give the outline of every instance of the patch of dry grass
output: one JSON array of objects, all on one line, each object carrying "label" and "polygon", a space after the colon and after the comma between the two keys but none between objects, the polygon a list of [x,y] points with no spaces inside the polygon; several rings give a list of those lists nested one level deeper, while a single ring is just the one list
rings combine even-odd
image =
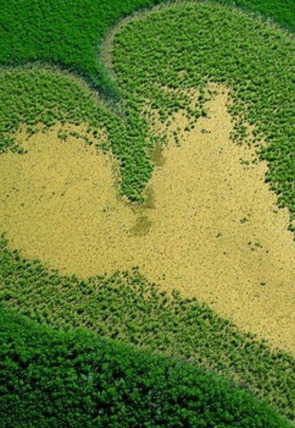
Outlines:
[{"label": "patch of dry grass", "polygon": [[8,152],[0,157],[0,230],[5,230],[11,246],[21,249],[25,256],[40,258],[49,267],[84,277],[138,266],[150,281],[156,282],[165,290],[179,289],[185,296],[194,296],[207,303],[220,314],[231,320],[244,331],[250,331],[269,341],[271,345],[295,353],[295,297],[293,280],[295,276],[295,250],[292,233],[287,230],[289,219],[288,211],[277,208],[275,195],[264,182],[266,163],[245,165],[241,160],[255,159],[255,152],[247,147],[234,145],[231,141],[232,122],[226,108],[228,94],[220,92],[208,105],[210,113],[209,118],[201,118],[190,132],[183,132],[188,122],[183,113],[177,114],[171,124],[171,131],[181,127],[180,147],[171,140],[156,156],[161,159],[147,188],[147,204],[140,206],[133,206],[122,199],[118,194],[116,161],[109,155],[98,154],[96,149],[84,147],[82,139],[70,137],[65,141],[59,141],[57,126],[45,134],[37,133],[22,144],[28,151],[24,156]]}]

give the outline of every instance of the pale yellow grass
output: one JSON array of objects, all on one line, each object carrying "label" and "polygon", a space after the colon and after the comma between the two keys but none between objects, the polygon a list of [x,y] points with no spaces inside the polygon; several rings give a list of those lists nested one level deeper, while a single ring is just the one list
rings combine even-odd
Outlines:
[{"label": "pale yellow grass", "polygon": [[[269,341],[270,345],[295,353],[295,248],[292,234],[287,229],[289,218],[288,211],[276,208],[276,197],[264,182],[266,163],[244,167],[239,160],[256,156],[249,148],[237,146],[230,141],[229,135],[232,130],[232,123],[226,108],[227,95],[219,93],[209,105],[210,117],[200,119],[193,131],[181,133],[181,147],[170,142],[157,157],[163,158],[155,170],[148,186],[148,203],[144,206],[135,208],[119,197],[116,183],[118,171],[115,160],[109,155],[97,154],[94,148],[84,148],[82,140],[70,138],[65,142],[58,141],[56,127],[46,134],[38,133],[23,143],[29,152],[23,156],[10,153],[0,156],[0,230],[6,231],[11,247],[21,249],[25,256],[40,258],[48,267],[83,277],[138,266],[146,277],[166,290],[179,289],[184,296],[196,296],[200,301],[205,302],[219,314],[231,320],[240,328]],[[179,113],[173,120],[172,128],[185,127],[186,119]]]}]

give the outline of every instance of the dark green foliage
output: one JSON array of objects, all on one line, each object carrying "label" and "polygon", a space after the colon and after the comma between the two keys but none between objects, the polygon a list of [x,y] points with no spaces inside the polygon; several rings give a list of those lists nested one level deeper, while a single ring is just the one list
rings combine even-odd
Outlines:
[{"label": "dark green foliage", "polygon": [[1,428],[30,427],[97,427],[125,428],[138,427],[204,427],[285,428],[293,426],[264,403],[257,400],[246,391],[213,373],[205,372],[195,366],[172,359],[155,356],[112,341],[100,338],[83,330],[65,333],[41,326],[0,307],[0,394]]},{"label": "dark green foliage", "polygon": [[148,283],[140,274],[137,269],[130,273],[116,273],[112,276],[94,277],[87,280],[80,280],[73,276],[61,276],[56,272],[46,270],[40,262],[26,260],[16,251],[11,252],[7,247],[6,241],[2,238],[0,249],[0,300],[8,306],[16,308],[26,315],[44,324],[48,324],[65,329],[80,327],[87,327],[99,334],[118,339],[122,342],[131,343],[156,352],[160,351],[195,363],[204,368],[216,371],[239,382],[257,396],[267,401],[291,419],[295,419],[295,360],[283,352],[271,352],[265,344],[256,342],[250,335],[242,334],[229,322],[217,316],[206,306],[200,304],[195,300],[182,299],[177,292],[172,299],[158,290],[157,286]]},{"label": "dark green foliage", "polygon": [[[1,0],[0,12],[0,38],[1,42],[0,63],[6,65],[16,65],[30,61],[42,61],[60,65],[79,73],[88,79],[105,94],[112,95],[116,93],[114,86],[99,56],[99,45],[111,26],[121,18],[143,7],[149,7],[165,1],[154,0],[91,0]],[[295,28],[295,5],[293,0],[222,0],[219,2],[227,4],[235,4],[253,12],[272,18],[284,27]]]},{"label": "dark green foliage", "polygon": [[281,27],[289,29],[293,32],[295,28],[295,4],[293,0],[279,1],[281,0],[213,0],[217,3],[228,5],[233,5],[246,11],[258,15],[264,19],[269,18],[273,21],[280,25]]},{"label": "dark green foliage", "polygon": [[0,8],[0,34],[1,44],[0,63],[4,65],[17,65],[37,61],[45,62],[65,67],[69,70],[77,72],[88,80],[103,93],[108,96],[116,96],[116,89],[99,56],[99,45],[112,24],[143,5],[152,6],[160,1],[154,0],[130,0],[126,1],[92,0],[20,0],[16,1],[10,0],[2,0]]}]

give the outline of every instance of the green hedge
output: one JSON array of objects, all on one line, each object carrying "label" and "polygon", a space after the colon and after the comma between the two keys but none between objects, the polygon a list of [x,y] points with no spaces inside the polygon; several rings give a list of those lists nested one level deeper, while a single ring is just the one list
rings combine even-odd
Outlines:
[{"label": "green hedge", "polygon": [[31,321],[10,311],[0,308],[0,396],[1,428],[48,427],[97,427],[125,428],[138,427],[205,427],[285,428],[293,426],[281,417],[270,407],[254,398],[246,391],[213,373],[205,372],[192,365],[150,354],[93,335],[83,330],[65,333],[35,324]]}]

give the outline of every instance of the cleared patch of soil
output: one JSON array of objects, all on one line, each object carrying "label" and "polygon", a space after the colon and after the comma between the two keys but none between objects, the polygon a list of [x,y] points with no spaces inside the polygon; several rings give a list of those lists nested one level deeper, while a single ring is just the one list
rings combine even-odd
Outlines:
[{"label": "cleared patch of soil", "polygon": [[[161,150],[157,146],[155,156],[160,159],[147,189],[147,203],[140,207],[133,207],[118,196],[116,161],[109,155],[99,154],[93,147],[85,148],[82,139],[68,137],[67,141],[59,141],[57,126],[45,134],[37,133],[22,144],[29,151],[24,155],[8,153],[0,157],[0,230],[6,231],[11,247],[21,249],[25,256],[41,259],[49,267],[84,277],[139,266],[146,277],[166,290],[178,289],[186,296],[194,296],[207,303],[218,313],[233,321],[239,328],[256,334],[274,346],[295,353],[295,247],[292,233],[287,230],[289,219],[288,211],[277,208],[276,197],[264,182],[266,163],[245,165],[242,161],[256,158],[253,150],[231,143],[230,136],[233,126],[226,108],[227,96],[226,92],[218,94],[208,105],[211,117],[200,119],[193,130],[181,133],[180,147],[171,142]],[[188,120],[180,113],[174,117],[171,129],[185,128]]]}]

